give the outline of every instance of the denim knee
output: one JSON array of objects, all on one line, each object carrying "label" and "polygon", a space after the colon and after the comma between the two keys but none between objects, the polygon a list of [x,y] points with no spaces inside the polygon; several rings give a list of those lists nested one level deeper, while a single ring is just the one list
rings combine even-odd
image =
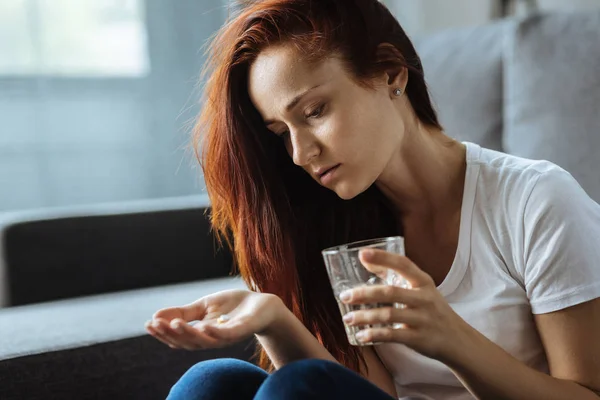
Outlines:
[{"label": "denim knee", "polygon": [[322,400],[333,400],[337,399],[350,400],[366,399],[373,400],[395,400],[391,396],[359,374],[335,362],[318,359],[304,359],[287,364],[269,376],[264,382],[256,394],[255,400],[269,400],[274,399],[297,400],[303,399]]},{"label": "denim knee", "polygon": [[267,372],[248,362],[236,359],[224,358],[200,362],[191,367],[176,383],[171,389],[167,400],[185,399],[194,400],[211,400],[233,398],[242,400],[247,399],[252,399],[263,382],[268,376]]},{"label": "denim knee", "polygon": [[269,376],[259,390],[255,399],[287,399],[291,400],[308,398],[315,399],[324,399],[337,389],[335,387],[341,383],[335,377],[332,371],[337,371],[343,374],[351,372],[339,364],[331,361],[316,359],[304,359],[287,364]]}]

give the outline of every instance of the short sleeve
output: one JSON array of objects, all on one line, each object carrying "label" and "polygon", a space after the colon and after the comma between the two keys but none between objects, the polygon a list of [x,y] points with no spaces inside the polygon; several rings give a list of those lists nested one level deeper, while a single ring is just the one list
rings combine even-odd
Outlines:
[{"label": "short sleeve", "polygon": [[556,167],[539,175],[526,203],[524,214],[524,282],[533,314],[549,313],[600,297],[600,206],[590,198],[577,182],[568,172]]}]

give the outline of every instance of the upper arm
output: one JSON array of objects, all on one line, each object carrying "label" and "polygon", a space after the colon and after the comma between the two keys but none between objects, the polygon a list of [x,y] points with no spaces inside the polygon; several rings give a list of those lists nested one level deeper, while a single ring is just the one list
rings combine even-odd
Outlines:
[{"label": "upper arm", "polygon": [[537,327],[546,352],[551,374],[558,378],[577,382],[596,391],[600,390],[600,206],[589,197],[570,174],[563,170],[554,169],[540,176],[532,191],[525,209],[524,228],[524,268],[524,283]]},{"label": "upper arm", "polygon": [[533,314],[546,314],[576,305],[600,297],[600,206],[589,197],[573,177],[565,171],[556,169],[547,172],[539,176],[525,208],[523,227],[524,227],[524,284]]},{"label": "upper arm", "polygon": [[557,378],[576,382],[598,393],[600,392],[600,298],[551,313],[535,315],[535,319],[548,361],[551,375]]},{"label": "upper arm", "polygon": [[365,370],[361,371],[363,375],[371,382],[393,397],[397,399],[397,394],[393,377],[381,361],[373,348],[368,346],[361,349],[368,369],[368,374]]}]

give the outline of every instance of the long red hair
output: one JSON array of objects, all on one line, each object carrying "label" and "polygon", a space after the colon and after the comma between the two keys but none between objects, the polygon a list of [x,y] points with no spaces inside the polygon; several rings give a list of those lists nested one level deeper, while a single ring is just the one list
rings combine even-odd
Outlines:
[{"label": "long red hair", "polygon": [[[214,38],[209,49],[209,61],[204,72],[207,77],[202,113],[194,130],[193,144],[201,163],[212,207],[211,220],[214,229],[232,248],[240,274],[251,289],[279,296],[290,310],[340,363],[356,371],[365,363],[359,349],[348,343],[338,307],[330,286],[320,251],[327,247],[352,241],[399,234],[392,209],[380,191],[374,186],[352,200],[342,200],[333,192],[319,185],[305,171],[294,165],[281,140],[268,131],[249,97],[247,85],[249,67],[263,48],[278,43],[289,43],[311,61],[318,62],[334,52],[340,55],[348,72],[359,83],[368,86],[371,78],[392,68],[407,67],[409,75],[406,93],[418,118],[427,125],[439,127],[436,114],[431,104],[419,58],[411,42],[389,10],[377,0],[264,0],[247,2],[246,6],[234,14]],[[272,364],[261,348],[259,366],[272,371]]]}]

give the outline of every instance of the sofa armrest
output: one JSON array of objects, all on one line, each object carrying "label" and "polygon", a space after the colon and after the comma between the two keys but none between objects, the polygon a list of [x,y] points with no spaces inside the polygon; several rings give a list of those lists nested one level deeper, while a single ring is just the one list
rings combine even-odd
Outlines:
[{"label": "sofa armrest", "polygon": [[247,287],[240,278],[219,278],[208,280],[142,289],[99,295],[0,309],[0,331],[2,338],[0,342],[0,360],[53,351],[69,349],[139,336],[146,334],[144,323],[151,318],[154,312],[161,308],[190,303],[203,296],[222,290],[236,288],[243,289]]}]

